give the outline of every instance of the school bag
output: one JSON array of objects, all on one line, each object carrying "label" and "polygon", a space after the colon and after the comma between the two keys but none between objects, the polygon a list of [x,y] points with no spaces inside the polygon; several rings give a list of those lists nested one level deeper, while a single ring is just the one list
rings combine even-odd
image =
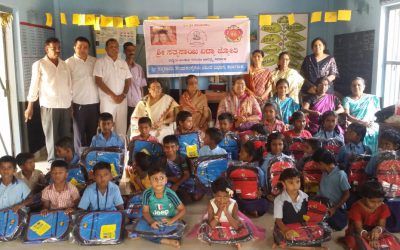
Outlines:
[{"label": "school bag", "polygon": [[370,155],[352,155],[352,156],[349,162],[348,173],[348,181],[350,185],[351,185],[353,189],[357,189],[357,187],[362,186],[368,178],[367,173],[366,175],[365,169],[371,157]]},{"label": "school bag", "polygon": [[328,216],[328,210],[330,207],[329,199],[322,197],[317,196],[315,197],[309,198],[307,202],[307,211],[306,215],[303,216],[303,219],[308,223],[318,223],[322,222],[326,220]]},{"label": "school bag", "polygon": [[267,180],[268,185],[268,189],[270,193],[274,196],[276,196],[280,194],[281,190],[278,186],[280,175],[285,169],[290,168],[294,168],[295,166],[293,158],[288,156],[282,155],[278,156],[275,156],[275,157],[271,159],[267,174],[268,182]]},{"label": "school bag", "polygon": [[386,223],[386,228],[389,232],[394,233],[399,233],[400,231],[400,198],[388,198],[390,199],[385,199],[385,203],[389,208],[390,212],[390,216],[387,218]]},{"label": "school bag", "polygon": [[132,238],[142,237],[151,238],[160,238],[179,239],[182,237],[186,226],[186,223],[183,221],[177,221],[171,225],[161,224],[159,228],[157,229],[152,228],[146,220],[142,219],[138,220],[133,223],[133,230],[129,233],[129,237]]},{"label": "school bag", "polygon": [[239,153],[240,145],[239,140],[235,133],[231,132],[227,132],[224,137],[218,145],[220,147],[224,149],[230,156],[232,160],[238,160],[239,158]]},{"label": "school bag", "polygon": [[317,193],[319,190],[319,184],[321,180],[322,175],[322,171],[318,168],[317,162],[313,161],[311,157],[306,157],[308,158],[304,160],[304,165],[302,173],[303,174],[304,184],[304,192],[307,193]]},{"label": "school bag", "polygon": [[196,178],[202,186],[208,190],[211,188],[211,183],[215,181],[219,177],[225,174],[228,167],[228,162],[227,155],[217,155],[215,156],[208,156],[200,157],[194,162]]},{"label": "school bag", "polygon": [[129,201],[127,205],[127,207],[125,211],[129,219],[137,219],[142,217],[142,194],[138,194],[140,195],[134,195]]},{"label": "school bag", "polygon": [[344,147],[344,145],[343,141],[333,138],[329,138],[331,139],[327,139],[323,140],[323,148],[329,151],[336,156],[338,155],[340,150],[343,145]]},{"label": "school bag", "polygon": [[241,163],[235,163],[227,169],[227,177],[231,180],[233,189],[237,197],[241,199],[247,199],[251,200],[259,198],[258,197],[257,193],[260,186],[259,172],[258,168],[251,164]]},{"label": "school bag", "polygon": [[74,229],[74,233],[75,239],[80,245],[109,245],[118,244],[122,242],[124,231],[124,218],[123,214],[119,211],[97,211],[95,212],[90,212],[83,214],[78,217],[76,221],[76,225]]},{"label": "school bag", "polygon": [[9,241],[11,241],[19,237],[23,229],[26,219],[26,214],[20,211],[16,213],[15,213],[10,209],[3,209],[5,210],[0,210],[0,242]]},{"label": "school bag", "polygon": [[132,164],[133,161],[134,163],[134,158],[135,154],[139,152],[143,152],[153,157],[159,157],[163,155],[163,149],[161,144],[159,143],[147,141],[139,140],[135,140],[131,142],[130,142],[128,146],[129,156],[128,164]]},{"label": "school bag", "polygon": [[85,168],[79,165],[73,167],[68,169],[68,170],[67,182],[69,182],[75,186],[80,190],[83,190],[86,186],[87,173]]},{"label": "school bag", "polygon": [[225,244],[235,244],[249,241],[253,239],[252,232],[249,226],[244,222],[242,222],[242,226],[240,228],[236,229],[230,226],[230,224],[226,222],[219,223],[215,228],[211,228],[207,222],[204,222],[200,227],[198,237],[201,241],[208,243]]},{"label": "school bag", "polygon": [[378,163],[376,173],[376,177],[381,184],[382,184],[383,188],[386,193],[386,197],[394,198],[396,197],[400,197],[400,161],[399,152],[391,151],[383,152],[378,156]]},{"label": "school bag", "polygon": [[192,132],[194,133],[189,133],[177,135],[178,140],[179,144],[179,152],[180,154],[189,158],[194,158],[199,156],[199,151],[201,146],[200,144],[200,140],[199,133],[197,132]]},{"label": "school bag", "polygon": [[111,164],[111,171],[113,178],[117,178],[121,176],[123,172],[124,167],[124,150],[114,147],[91,147],[84,150],[81,157],[81,161],[84,165],[87,171],[92,171],[95,164],[99,162],[105,162]]},{"label": "school bag", "polygon": [[55,242],[65,240],[67,240],[71,229],[72,220],[70,215],[65,214],[65,210],[60,210],[56,211],[48,212],[47,216],[43,216],[39,213],[35,213],[30,215],[28,221],[27,226],[25,230],[24,243],[40,243]]},{"label": "school bag", "polygon": [[367,240],[357,234],[356,237],[357,242],[360,250],[372,250],[376,249],[389,250],[396,250],[400,249],[400,243],[396,236],[390,233],[385,230],[380,236],[378,240],[379,242],[379,247],[377,248],[371,248]]},{"label": "school bag", "polygon": [[[166,173],[167,177],[173,176],[181,178],[183,174],[181,166],[184,163],[177,164],[173,161],[167,160],[166,165]],[[196,183],[194,177],[192,177],[189,161],[187,162],[188,166],[188,170],[190,174],[190,175],[189,179],[188,179],[179,186],[180,189],[186,190],[186,192],[191,193],[195,193],[196,191]],[[168,182],[167,186],[172,186],[172,184]],[[184,161],[187,159],[179,159]],[[180,157],[179,154],[178,157]]]},{"label": "school bag", "polygon": [[304,155],[304,150],[305,146],[304,139],[300,137],[293,137],[286,140],[288,140],[287,142],[289,146],[288,150],[293,156],[296,161],[302,159]]}]

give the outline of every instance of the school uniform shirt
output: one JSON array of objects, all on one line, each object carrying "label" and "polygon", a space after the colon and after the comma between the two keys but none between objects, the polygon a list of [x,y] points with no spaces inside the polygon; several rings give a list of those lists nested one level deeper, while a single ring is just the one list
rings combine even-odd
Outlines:
[{"label": "school uniform shirt", "polygon": [[344,138],[342,134],[338,133],[335,131],[326,131],[320,130],[312,137],[316,138],[325,139],[335,139],[340,141],[344,143]]},{"label": "school uniform shirt", "polygon": [[336,204],[340,199],[344,191],[348,191],[351,187],[348,181],[347,175],[346,174],[343,170],[339,170],[339,169],[336,165],[335,167],[330,173],[324,172],[323,173],[321,179],[320,185],[319,194],[320,195],[327,198],[334,204]]},{"label": "school uniform shirt", "polygon": [[150,188],[144,191],[142,199],[142,204],[145,206],[149,206],[150,215],[154,218],[167,218],[165,217],[171,218],[176,215],[176,208],[182,203],[174,191],[167,187],[165,187],[164,193],[162,198],[158,199],[155,195],[153,188]]},{"label": "school uniform shirt", "polygon": [[89,185],[85,190],[78,206],[80,209],[94,211],[113,211],[117,210],[116,206],[123,205],[123,200],[121,196],[119,187],[115,183],[109,182],[106,192],[103,195],[98,189],[96,183]]},{"label": "school uniform shirt", "polygon": [[26,199],[29,195],[31,191],[24,181],[18,179],[14,177],[12,181],[8,186],[4,185],[0,177],[0,209],[3,209],[11,207],[20,203]]},{"label": "school uniform shirt", "polygon": [[23,175],[22,171],[17,172],[15,175],[16,178],[25,182],[25,183],[29,188],[30,190],[34,190],[41,179],[44,180],[44,177],[43,172],[37,169],[34,169],[30,178],[28,179]]},{"label": "school uniform shirt", "polygon": [[[94,67],[93,76],[101,77],[104,83],[110,90],[114,92],[114,94],[119,95],[123,93],[124,88],[126,79],[132,78],[132,75],[130,71],[127,63],[122,59],[118,58],[114,61],[112,58],[107,55],[106,54],[103,58],[97,59]],[[99,96],[101,101],[106,101],[114,103],[111,97],[105,93],[99,88]]]},{"label": "school uniform shirt", "polygon": [[222,155],[227,154],[226,150],[222,148],[217,145],[216,148],[212,149],[211,150],[209,146],[205,146],[201,147],[200,151],[199,152],[199,156],[205,156],[218,155]]},{"label": "school uniform shirt", "polygon": [[284,224],[298,223],[304,221],[303,216],[307,211],[307,207],[308,195],[299,189],[298,193],[299,191],[296,202],[292,200],[286,190],[285,190],[274,199],[274,219],[283,219]]},{"label": "school uniform shirt", "polygon": [[343,163],[347,168],[348,161],[352,154],[356,155],[363,154],[371,155],[372,153],[371,149],[367,146],[363,144],[363,142],[357,143],[359,144],[349,143],[347,144],[342,147],[341,148],[338,155],[338,162],[341,163]]},{"label": "school uniform shirt", "polygon": [[75,54],[66,60],[66,63],[69,69],[71,74],[72,86],[72,101],[77,104],[82,105],[94,104],[99,103],[99,97],[98,88],[95,82],[95,79],[93,75],[94,66],[96,62],[96,58],[89,55],[86,60],[83,60]]},{"label": "school uniform shirt", "polygon": [[57,67],[46,55],[45,57],[35,62],[32,66],[32,73],[29,91],[27,98],[27,102],[34,102],[39,99],[40,106],[47,108],[55,108],[66,109],[71,106],[72,96],[72,83],[68,66],[63,60],[59,59]]},{"label": "school uniform shirt", "polygon": [[132,75],[132,78],[128,93],[127,94],[127,98],[128,106],[131,107],[136,107],[137,103],[142,99],[142,88],[147,86],[147,84],[142,67],[139,64],[135,63],[133,67],[129,68]]},{"label": "school uniform shirt", "polygon": [[90,147],[113,147],[124,148],[124,143],[122,139],[114,132],[112,132],[110,137],[107,141],[105,138],[102,133],[96,134],[98,135],[93,136],[92,141],[90,145]]},{"label": "school uniform shirt", "polygon": [[51,202],[50,203],[50,209],[65,209],[74,207],[74,201],[78,200],[80,197],[78,189],[72,184],[68,182],[67,182],[64,189],[60,192],[57,191],[54,185],[55,184],[51,184],[45,188],[42,192],[42,200]]}]

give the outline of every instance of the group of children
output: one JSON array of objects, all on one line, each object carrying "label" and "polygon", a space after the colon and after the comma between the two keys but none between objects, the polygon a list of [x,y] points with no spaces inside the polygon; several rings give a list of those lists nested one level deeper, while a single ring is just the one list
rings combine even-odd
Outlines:
[{"label": "group of children", "polygon": [[[176,135],[167,135],[162,142],[162,155],[157,157],[148,155],[148,152],[138,152],[132,155],[124,169],[124,176],[129,182],[130,192],[123,191],[113,180],[111,164],[99,161],[90,172],[79,164],[80,156],[75,152],[71,138],[62,138],[56,145],[56,152],[59,159],[51,163],[50,173],[46,175],[35,169],[33,154],[21,153],[16,158],[7,155],[0,158],[0,209],[11,208],[14,212],[27,206],[33,208],[37,205],[44,216],[51,210],[64,209],[67,214],[76,210],[105,211],[124,210],[131,196],[141,195],[143,219],[150,227],[156,229],[166,225],[171,225],[183,219],[185,214],[185,205],[200,200],[207,193],[195,179],[195,162],[179,153],[179,141],[177,136],[189,133],[198,133],[202,145],[198,152],[199,157],[226,155],[234,164],[251,165],[258,171],[259,187],[252,201],[242,199],[236,194],[229,176],[222,176],[212,183],[211,191],[213,196],[207,207],[207,224],[212,230],[221,225],[226,225],[238,235],[244,227],[244,222],[238,215],[239,210],[251,216],[261,216],[268,211],[269,204],[274,205],[275,230],[279,230],[286,239],[291,239],[296,233],[286,225],[293,223],[305,223],[304,216],[307,211],[307,202],[312,192],[305,192],[302,174],[306,160],[313,160],[322,174],[317,189],[317,195],[329,201],[328,217],[327,222],[332,229],[340,231],[347,227],[345,241],[348,248],[356,250],[359,245],[358,236],[366,240],[371,247],[376,247],[380,236],[385,230],[385,221],[391,213],[384,201],[385,194],[380,183],[376,179],[368,180],[354,195],[347,175],[349,162],[354,155],[371,154],[371,150],[362,143],[367,130],[362,124],[352,123],[344,133],[337,126],[338,117],[332,110],[320,115],[321,127],[314,136],[307,130],[307,116],[300,111],[294,112],[288,119],[290,126],[277,119],[277,109],[275,103],[268,103],[263,107],[264,123],[253,125],[249,131],[239,133],[234,130],[234,116],[229,113],[222,113],[217,118],[219,128],[209,128],[204,131],[197,131],[193,123],[191,113],[186,111],[179,112],[176,119]],[[108,147],[125,148],[124,140],[112,131],[114,118],[108,113],[101,113],[99,120],[100,131],[92,140],[91,147]],[[292,143],[297,138],[302,138],[304,144],[301,157],[297,159],[295,166],[281,171],[279,178],[279,194],[272,193],[271,162],[292,159],[286,143]],[[380,149],[395,151],[400,149],[400,135],[397,131],[387,130],[380,134]],[[141,117],[138,122],[140,134],[130,139],[132,144],[137,140],[158,143],[157,138],[149,134],[153,122],[147,117]],[[81,168],[86,184],[78,188],[69,181],[69,170],[78,166]],[[169,238],[158,237],[145,238],[154,242],[179,247],[181,237]],[[322,147],[321,140],[334,139],[342,143],[337,154]],[[371,177],[375,176],[378,155],[373,155],[366,169],[366,173]],[[238,153],[223,147],[225,138],[235,139],[238,144]],[[17,164],[21,170],[17,173]],[[348,204],[350,196],[352,204]]]}]

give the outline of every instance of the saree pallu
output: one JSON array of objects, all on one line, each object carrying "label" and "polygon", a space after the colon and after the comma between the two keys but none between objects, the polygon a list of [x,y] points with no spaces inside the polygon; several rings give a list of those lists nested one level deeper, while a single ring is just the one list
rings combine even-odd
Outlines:
[{"label": "saree pallu", "polygon": [[[180,98],[179,102],[181,109],[181,110],[188,111],[192,114],[193,122],[194,126],[199,129],[204,130],[208,128],[208,122],[210,121],[211,117],[211,112],[208,106],[208,103],[206,95],[202,93],[199,90],[191,99],[187,91],[185,91]],[[200,121],[204,120],[206,121],[203,126],[200,126]]]},{"label": "saree pallu", "polygon": [[[310,110],[317,111],[321,113],[322,114],[327,111],[335,111],[337,107],[340,102],[336,96],[328,94],[324,94],[326,95],[322,97],[319,99],[315,99],[311,98],[311,100],[306,102],[310,103]],[[318,132],[319,128],[319,116],[311,114],[309,114],[309,128],[308,130],[312,133],[310,134],[315,134]]]},{"label": "saree pallu", "polygon": [[[148,102],[149,97],[145,96],[137,105],[131,117],[131,137],[135,136],[139,134],[138,125],[138,120],[142,117],[149,117],[151,120],[153,125],[158,122],[166,119],[168,113],[174,109],[179,106],[171,96],[164,94],[157,102],[150,106]],[[163,124],[160,128],[156,129],[151,129],[150,134],[156,137],[160,142],[167,135],[174,134],[173,124],[171,123],[169,124]]]},{"label": "saree pallu", "polygon": [[261,98],[262,94],[266,91],[267,87],[271,84],[271,72],[269,69],[265,68],[260,69],[256,70],[252,67],[250,67],[250,69],[249,74],[245,75],[246,84],[247,88],[253,92],[258,98]]},{"label": "saree pallu", "polygon": [[288,95],[297,103],[301,103],[299,101],[299,94],[304,82],[304,78],[295,70],[290,68],[286,71],[281,71],[278,69],[274,70],[271,77],[272,81],[272,93],[276,95],[276,84],[278,80],[282,79],[286,79],[289,83]]},{"label": "saree pallu", "polygon": [[288,97],[284,100],[280,100],[277,96],[273,96],[275,97],[271,98],[271,101],[278,103],[280,107],[280,115],[282,119],[282,120],[285,124],[289,124],[289,119],[292,115],[292,114],[300,109],[300,105],[299,104],[295,102],[295,100],[290,97]]},{"label": "saree pallu", "polygon": [[[343,104],[344,108],[348,109],[351,115],[362,121],[375,121],[375,113],[380,110],[380,102],[378,96],[368,94],[364,94],[359,100],[354,100],[349,97],[344,97]],[[365,145],[369,146],[373,154],[377,152],[378,146],[379,124],[375,122],[369,127],[367,127],[367,132],[363,142]]]}]

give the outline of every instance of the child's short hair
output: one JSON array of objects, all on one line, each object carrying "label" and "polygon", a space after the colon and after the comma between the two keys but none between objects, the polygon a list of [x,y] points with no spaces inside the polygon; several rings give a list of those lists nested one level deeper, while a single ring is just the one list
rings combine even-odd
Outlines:
[{"label": "child's short hair", "polygon": [[234,115],[233,117],[232,113],[226,112],[222,113],[218,116],[218,121],[227,120],[232,123],[234,122]]},{"label": "child's short hair", "polygon": [[13,156],[5,155],[6,156],[2,156],[0,159],[0,164],[5,163],[11,163],[13,166],[15,170],[16,168],[16,163],[17,163],[15,158]]},{"label": "child's short hair", "polygon": [[271,144],[273,140],[282,140],[284,144],[284,148],[286,148],[286,142],[285,137],[282,133],[278,132],[273,132],[275,133],[271,133],[268,137],[267,142],[267,151],[270,152],[271,152]]},{"label": "child's short hair", "polygon": [[320,139],[316,138],[307,138],[309,139],[304,139],[304,142],[310,146],[314,152],[319,149],[322,148],[322,141]]},{"label": "child's short hair", "polygon": [[294,112],[289,120],[289,124],[293,125],[294,124],[296,120],[303,118],[305,118],[305,114],[301,111],[297,111],[295,112]]},{"label": "child's short hair", "polygon": [[205,134],[209,136],[209,137],[215,144],[219,144],[223,138],[223,133],[217,128],[211,127],[213,128],[210,128],[206,129]]},{"label": "child's short hair", "polygon": [[104,113],[100,113],[99,116],[99,121],[113,121],[113,118],[112,114],[111,114],[107,112],[102,112]]},{"label": "child's short hair", "polygon": [[322,162],[326,164],[333,164],[337,165],[337,163],[334,155],[329,151],[323,148],[321,148],[314,152],[314,153],[312,157],[312,160],[316,162]]},{"label": "child's short hair", "polygon": [[284,182],[286,180],[291,179],[297,177],[301,178],[301,172],[299,171],[295,168],[288,168],[284,170],[283,170],[281,174],[280,173],[279,181]]},{"label": "child's short hair", "polygon": [[167,144],[171,144],[172,143],[178,145],[179,145],[179,142],[177,136],[173,135],[168,135],[164,137],[163,140],[163,145]]},{"label": "child's short hair", "polygon": [[19,153],[16,157],[16,162],[18,166],[21,166],[27,162],[28,160],[33,159],[35,158],[34,154],[27,152],[21,152],[23,153]]},{"label": "child's short hair", "polygon": [[241,150],[245,150],[247,154],[249,154],[252,158],[254,162],[258,162],[262,160],[263,158],[263,147],[260,147],[256,148],[255,141],[247,141],[246,143],[242,144],[241,149]]},{"label": "child's short hair", "polygon": [[155,162],[155,163],[148,171],[148,176],[150,177],[154,175],[159,173],[166,174],[166,170],[164,166],[159,162]]},{"label": "child's short hair", "polygon": [[218,192],[228,192],[227,189],[231,189],[232,190],[231,184],[227,178],[223,177],[218,177],[211,185],[211,189],[214,194]]},{"label": "child's short hair", "polygon": [[54,160],[51,164],[51,166],[50,171],[54,170],[56,168],[64,168],[67,172],[68,168],[68,163],[63,160]]},{"label": "child's short hair", "polygon": [[72,149],[70,150],[74,151],[74,147],[73,140],[69,137],[63,137],[57,141],[55,145],[57,147],[59,147],[65,149]]},{"label": "child's short hair", "polygon": [[348,126],[347,130],[351,130],[355,132],[360,138],[360,141],[363,141],[367,131],[366,127],[364,125],[357,123],[352,123]]},{"label": "child's short hair", "polygon": [[259,123],[252,125],[252,128],[251,126],[250,130],[258,133],[259,134],[267,136],[265,135],[267,135],[267,131],[264,126],[265,125],[263,125]]},{"label": "child's short hair", "polygon": [[137,152],[135,155],[135,162],[138,167],[143,171],[148,171],[149,169],[152,165],[152,160],[151,156],[150,156],[143,152]]},{"label": "child's short hair", "polygon": [[149,124],[147,125],[152,126],[152,122],[150,118],[148,117],[142,117],[140,118],[139,118],[138,122],[139,126],[141,124]]},{"label": "child's short hair", "polygon": [[97,171],[106,169],[107,170],[111,173],[111,167],[109,163],[103,162],[99,161],[101,162],[98,162],[94,165],[93,170],[93,174],[95,175]]},{"label": "child's short hair", "polygon": [[176,117],[176,125],[179,126],[179,123],[182,122],[186,121],[186,119],[190,118],[188,117],[192,117],[192,113],[188,112],[190,111],[186,111],[182,110],[184,111],[179,111]]},{"label": "child's short hair", "polygon": [[361,196],[364,198],[372,199],[373,198],[384,198],[385,196],[385,192],[381,184],[375,179],[371,179],[367,181],[366,181],[362,187],[361,190]]},{"label": "child's short hair", "polygon": [[396,131],[398,130],[390,129],[385,129],[380,132],[379,137],[380,140],[384,140],[390,142],[395,145],[397,145],[397,151],[400,147],[400,132]]}]

